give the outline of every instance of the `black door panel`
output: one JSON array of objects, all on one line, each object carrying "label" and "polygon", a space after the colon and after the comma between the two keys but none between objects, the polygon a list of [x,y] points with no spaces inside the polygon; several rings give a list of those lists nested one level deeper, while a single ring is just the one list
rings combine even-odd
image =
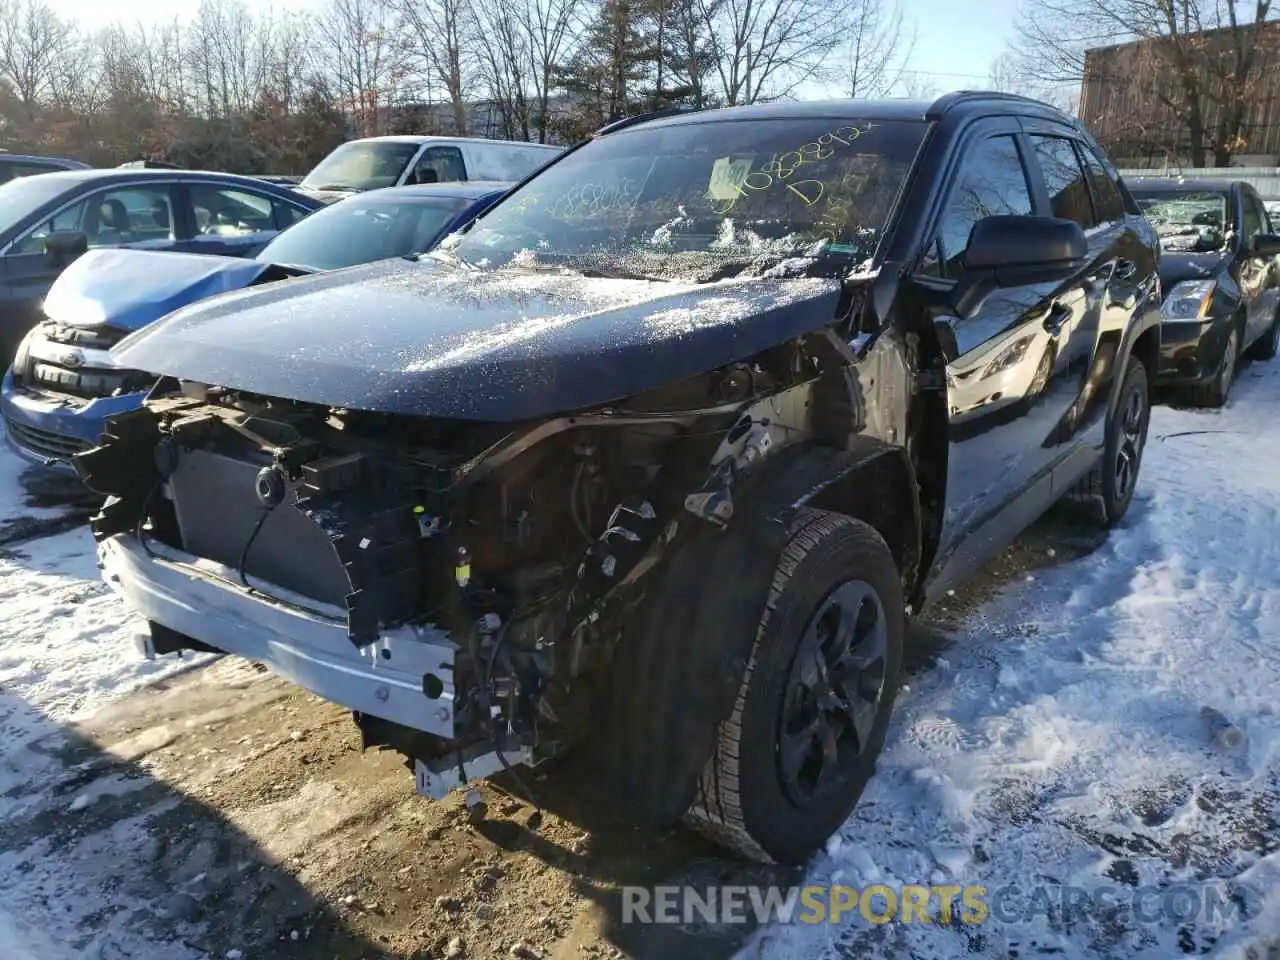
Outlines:
[{"label": "black door panel", "polygon": [[[1073,286],[1056,281],[996,288],[964,317],[940,308],[932,318],[949,353],[946,365],[949,442],[946,501],[938,563],[945,564],[966,538],[978,537],[987,548],[997,549],[1003,536],[992,530],[1005,527],[998,516],[1016,501],[1030,510],[1030,490],[1050,491],[1048,483],[1064,419],[1076,394],[1064,377],[1070,351],[1066,349],[1085,305]],[[923,266],[942,286],[962,277],[964,254],[974,222],[992,215],[1033,215],[1038,204],[1025,164],[1016,126],[993,120],[977,127],[963,153],[964,159],[949,188]]]}]

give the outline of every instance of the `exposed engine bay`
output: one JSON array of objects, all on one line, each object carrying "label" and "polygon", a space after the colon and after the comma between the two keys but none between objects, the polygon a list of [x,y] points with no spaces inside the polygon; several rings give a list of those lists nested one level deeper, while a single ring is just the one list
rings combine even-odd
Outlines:
[{"label": "exposed engine bay", "polygon": [[[366,746],[390,746],[409,757],[422,792],[439,797],[461,781],[555,755],[584,736],[602,675],[629,615],[644,599],[651,573],[691,525],[726,525],[733,515],[735,481],[776,449],[815,440],[837,447],[866,427],[848,388],[849,367],[829,330],[609,407],[518,425],[425,419],[300,403],[174,380],[160,381],[143,409],[111,419],[100,445],[76,458],[77,472],[108,499],[92,525],[97,540],[122,540],[191,581],[196,577],[280,613],[278,635],[295,641],[322,623],[329,632],[292,663],[294,674],[316,690],[317,662],[336,663],[322,694],[352,709]],[[258,655],[219,638],[202,638],[143,599],[130,598],[151,622],[150,653],[204,648]],[[379,669],[404,669],[400,687],[346,691],[342,684],[377,683]],[[216,613],[231,601],[210,599],[207,608]]]}]

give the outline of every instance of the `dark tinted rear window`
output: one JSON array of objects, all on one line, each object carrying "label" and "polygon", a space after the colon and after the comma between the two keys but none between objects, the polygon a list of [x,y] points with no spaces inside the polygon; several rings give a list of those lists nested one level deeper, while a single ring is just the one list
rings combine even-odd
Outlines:
[{"label": "dark tinted rear window", "polygon": [[1125,205],[1119,187],[1106,172],[1100,160],[1092,150],[1084,145],[1080,145],[1080,150],[1085,158],[1099,222],[1107,222],[1122,219],[1125,212]]},{"label": "dark tinted rear window", "polygon": [[1084,174],[1071,141],[1065,138],[1044,136],[1031,136],[1039,166],[1043,174],[1050,199],[1052,212],[1055,217],[1072,220],[1086,229],[1095,225],[1089,191]]}]

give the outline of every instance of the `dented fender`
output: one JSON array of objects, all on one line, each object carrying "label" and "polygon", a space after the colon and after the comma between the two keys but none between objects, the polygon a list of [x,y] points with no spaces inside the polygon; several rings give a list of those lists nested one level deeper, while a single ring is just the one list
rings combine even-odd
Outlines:
[{"label": "dented fender", "polygon": [[[878,478],[908,469],[904,451],[874,439],[858,437],[847,451],[815,445],[760,462],[736,487],[734,520],[723,529],[706,523],[690,534],[682,550],[671,558],[636,630],[621,643],[613,681],[627,686],[629,693],[615,697],[609,762],[617,765],[610,773],[624,785],[642,819],[657,825],[675,822],[693,802],[697,781],[713,752],[718,725],[730,716],[757,634],[764,600],[796,514],[806,507],[835,510],[875,523],[857,512],[880,498],[865,495],[865,470]],[[918,556],[918,513],[911,508],[905,528],[914,532],[914,542],[900,550],[906,558]],[[642,717],[629,714],[655,703],[680,703],[683,708]],[[760,599],[758,604],[735,602],[741,595]],[[913,488],[903,484],[895,489],[905,492]]]}]

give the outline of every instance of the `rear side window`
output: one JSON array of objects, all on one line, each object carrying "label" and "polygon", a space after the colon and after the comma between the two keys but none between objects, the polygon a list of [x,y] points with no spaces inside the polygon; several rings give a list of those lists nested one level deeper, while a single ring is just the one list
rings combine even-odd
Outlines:
[{"label": "rear side window", "polygon": [[1088,187],[1085,176],[1071,141],[1065,138],[1034,135],[1030,137],[1045,183],[1050,200],[1052,216],[1074,221],[1087,230],[1095,225]]},{"label": "rear side window", "polygon": [[924,273],[945,278],[958,278],[973,227],[980,220],[993,215],[1031,215],[1032,201],[1025,170],[1013,136],[1002,135],[989,138],[974,145],[968,152],[961,170],[952,188],[933,243],[922,264]]},{"label": "rear side window", "polygon": [[225,188],[202,184],[190,186],[190,195],[197,235],[222,236],[242,236],[276,229],[272,200],[257,194],[233,188]]},{"label": "rear side window", "polygon": [[1125,214],[1125,205],[1119,187],[1107,172],[1101,161],[1093,150],[1084,144],[1077,144],[1078,148],[1084,158],[1092,191],[1097,219],[1103,223],[1121,220]]},{"label": "rear side window", "polygon": [[277,200],[273,202],[274,217],[276,228],[282,230],[301,220],[307,216],[310,211],[305,209],[282,201]]}]

